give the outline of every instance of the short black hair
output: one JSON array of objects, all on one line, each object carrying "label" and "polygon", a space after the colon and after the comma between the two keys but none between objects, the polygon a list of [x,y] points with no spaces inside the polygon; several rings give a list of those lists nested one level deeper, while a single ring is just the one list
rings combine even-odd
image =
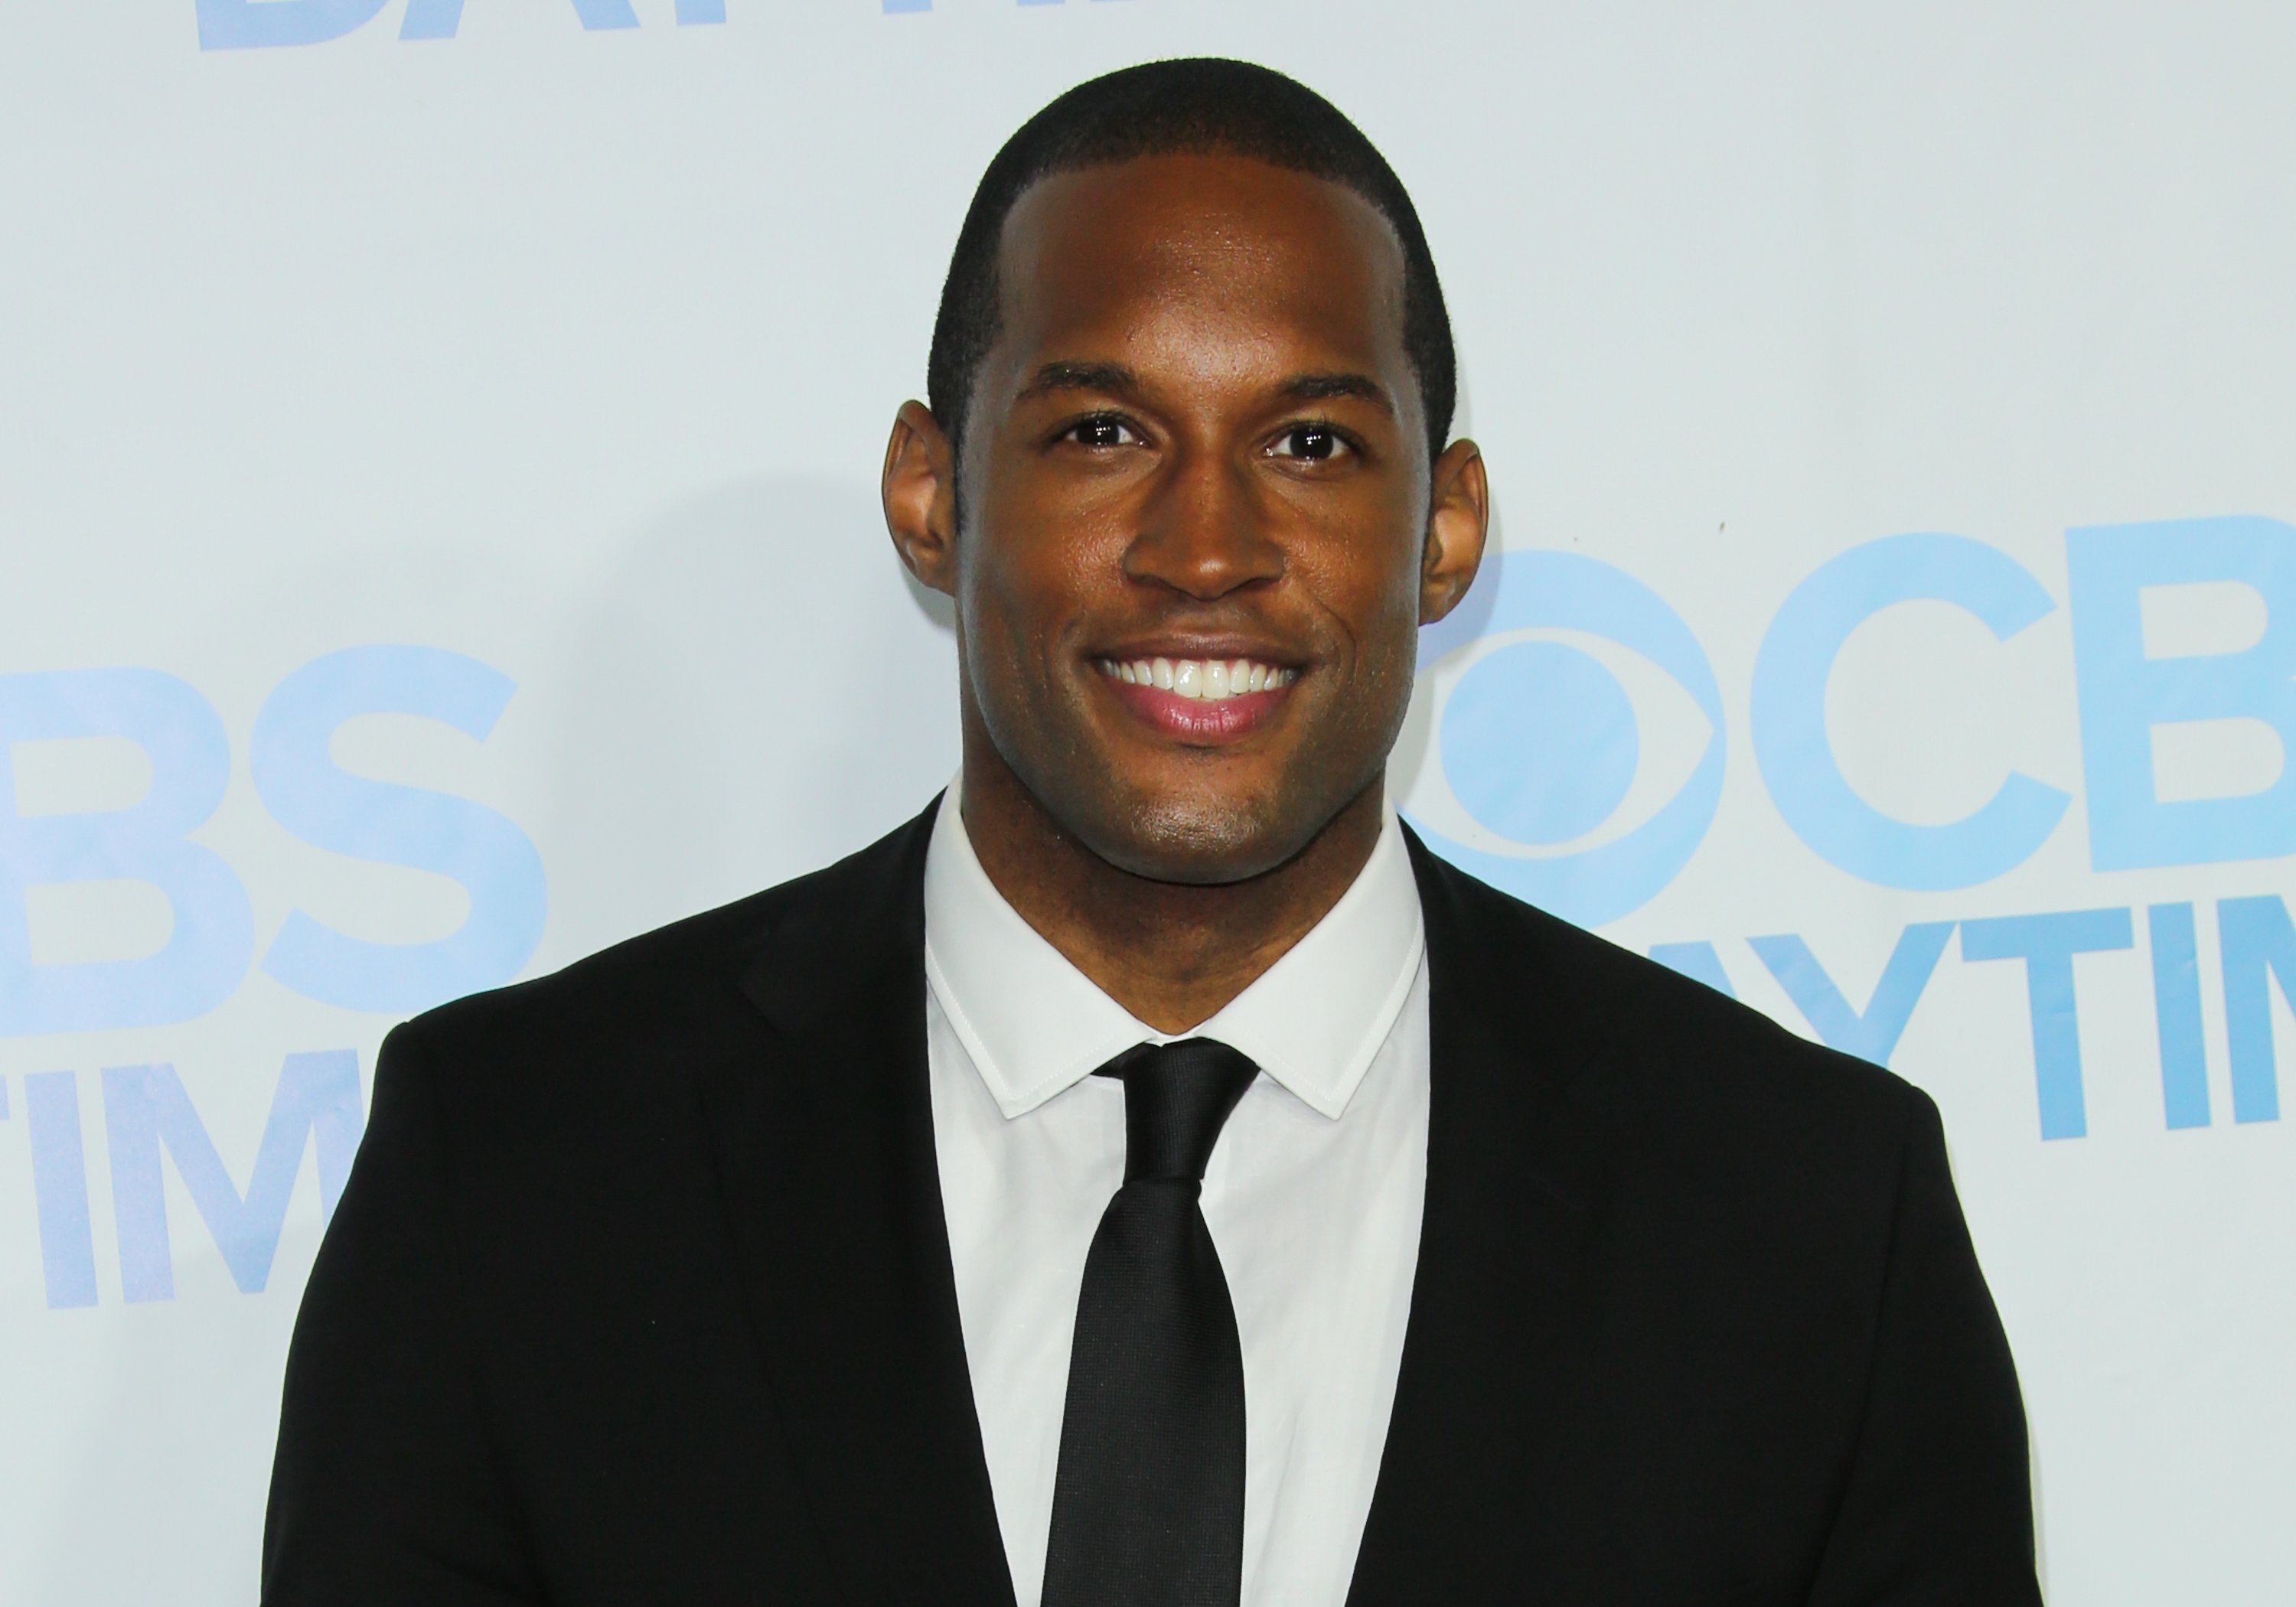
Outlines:
[{"label": "short black hair", "polygon": [[986,169],[961,228],[939,307],[928,364],[928,404],[953,442],[961,441],[977,373],[999,333],[998,262],[1002,229],[1013,206],[1037,182],[1054,175],[1160,154],[1223,154],[1246,157],[1340,184],[1368,201],[1392,225],[1403,250],[1404,345],[1422,392],[1431,462],[1447,444],[1456,403],[1456,355],[1447,307],[1421,222],[1400,178],[1365,135],[1330,102],[1291,78],[1259,65],[1216,57],[1155,61],[1119,70],[1071,88],[1040,111],[1010,138]]}]

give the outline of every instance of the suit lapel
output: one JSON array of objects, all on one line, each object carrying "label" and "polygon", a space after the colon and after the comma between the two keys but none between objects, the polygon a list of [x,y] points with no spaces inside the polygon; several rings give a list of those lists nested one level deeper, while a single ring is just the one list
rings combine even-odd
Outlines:
[{"label": "suit lapel", "polygon": [[1544,983],[1536,956],[1522,954],[1523,928],[1496,895],[1438,859],[1407,832],[1421,894],[1428,941],[1431,1086],[1425,1208],[1414,1285],[1389,1433],[1349,1600],[1351,1607],[1480,1598],[1516,1573],[1506,1562],[1538,1523],[1538,1487],[1554,1465],[1547,1446],[1570,1386],[1574,1311],[1600,1145],[1576,1085],[1603,1052],[1589,1004]]},{"label": "suit lapel", "polygon": [[767,1030],[764,1054],[707,1078],[702,1091],[750,1311],[789,1446],[820,1531],[853,1601],[888,1606],[927,1601],[1009,1607],[1013,1599],[974,1411],[935,1160],[924,1030],[922,878],[933,808],[900,832],[800,886],[742,981]]},{"label": "suit lapel", "polygon": [[[761,1017],[759,1054],[705,1076],[702,1092],[750,1312],[788,1443],[825,1544],[853,1601],[889,1607],[923,1601],[1009,1607],[1013,1600],[972,1401],[935,1160],[923,1022],[922,879],[932,809],[900,832],[799,888],[745,973],[743,988]],[[1567,1418],[1588,1223],[1605,1144],[1578,1084],[1604,1055],[1595,1009],[1545,980],[1514,909],[1409,838],[1429,941],[1431,1079],[1427,1193],[1414,1293],[1385,1448],[1349,1599],[1349,1607],[1472,1598],[1510,1578],[1542,1510],[1541,1486],[1568,1473],[1552,1430]]]}]

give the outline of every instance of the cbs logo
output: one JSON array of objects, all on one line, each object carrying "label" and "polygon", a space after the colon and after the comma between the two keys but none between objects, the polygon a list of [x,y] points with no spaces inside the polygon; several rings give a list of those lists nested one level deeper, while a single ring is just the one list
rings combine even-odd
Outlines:
[{"label": "cbs logo", "polygon": [[[1863,882],[1899,890],[1938,891],[1987,883],[2031,859],[2067,817],[2074,792],[2027,772],[2080,773],[2090,867],[2100,872],[2276,858],[2296,854],[2296,529],[2269,517],[2234,515],[2081,527],[2065,532],[2066,611],[2074,706],[2061,711],[2079,756],[2039,747],[2006,754],[1958,818],[1916,819],[1857,791],[1840,766],[1825,721],[1826,690],[1844,646],[1868,619],[1905,604],[1945,605],[2005,644],[2058,611],[2060,603],[2029,569],[1989,544],[1942,531],[1888,535],[1836,553],[1792,589],[1766,626],[1749,685],[1749,743],[1764,786],[1783,821],[1819,859]],[[1440,851],[1481,878],[1583,926],[1603,925],[1646,904],[1686,865],[1716,816],[1727,740],[1712,667],[1683,619],[1650,588],[1614,567],[1576,553],[1529,550],[1500,557],[1492,597],[1422,633],[1420,660],[1431,694],[1415,701],[1398,759],[1415,823]],[[1903,673],[1919,681],[1967,645],[1936,642],[1906,658]]]},{"label": "cbs logo", "polygon": [[1415,735],[1430,750],[1411,793],[1413,821],[1437,851],[1488,881],[1578,925],[1595,927],[1627,914],[1658,894],[1693,857],[1714,818],[1722,791],[1726,742],[1719,689],[1706,655],[1684,621],[1655,592],[1613,566],[1572,552],[1519,551],[1500,557],[1488,616],[1474,619],[1472,604],[1422,634],[1420,667],[1430,693],[1414,709]]}]

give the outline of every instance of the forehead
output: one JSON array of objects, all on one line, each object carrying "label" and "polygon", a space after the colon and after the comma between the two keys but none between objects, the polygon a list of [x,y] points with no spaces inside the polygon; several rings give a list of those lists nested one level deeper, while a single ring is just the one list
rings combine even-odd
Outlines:
[{"label": "forehead", "polygon": [[1249,158],[1224,155],[1163,155],[1054,175],[1029,188],[1008,214],[1000,242],[1000,368],[1021,370],[1046,357],[1079,355],[1086,347],[1151,347],[1177,339],[1224,348],[1231,363],[1252,348],[1290,363],[1338,364],[1398,377],[1403,363],[1404,253],[1391,224],[1367,201],[1343,185]]}]

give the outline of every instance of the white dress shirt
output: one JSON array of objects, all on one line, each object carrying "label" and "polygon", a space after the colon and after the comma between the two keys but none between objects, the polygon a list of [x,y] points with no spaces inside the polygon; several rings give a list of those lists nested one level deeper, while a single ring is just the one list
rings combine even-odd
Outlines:
[{"label": "white dress shirt", "polygon": [[[1208,1167],[1201,1203],[1236,1308],[1244,1365],[1247,1434],[1242,1599],[1245,1607],[1341,1607],[1352,1575],[1390,1417],[1423,1210],[1429,1101],[1428,995],[1421,908],[1406,851],[1391,809],[1366,867],[1325,917],[1259,980],[1192,1033],[1228,1043],[1262,1069],[1226,1126]],[[1125,1169],[1126,1118],[1122,1086],[1089,1074],[1133,1044],[1172,1041],[1130,1015],[1026,923],[989,881],[969,843],[954,785],[939,813],[924,873],[928,1037],[935,1138],[964,1345],[1000,1529],[1020,1607],[1040,1603],[1074,1322],[1086,1249]]]}]

